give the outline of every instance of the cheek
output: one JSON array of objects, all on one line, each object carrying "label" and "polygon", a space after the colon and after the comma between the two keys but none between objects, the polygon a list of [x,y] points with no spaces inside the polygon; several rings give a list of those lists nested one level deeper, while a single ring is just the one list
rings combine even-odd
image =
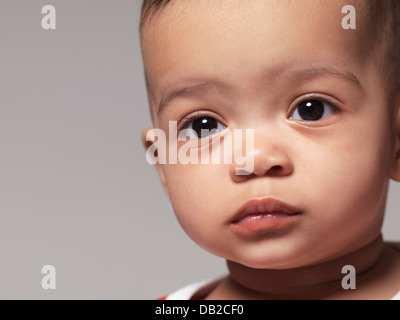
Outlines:
[{"label": "cheek", "polygon": [[224,219],[223,211],[227,204],[222,195],[221,190],[229,187],[230,182],[229,177],[229,169],[227,165],[207,165],[203,164],[195,165],[167,165],[164,171],[168,187],[171,203],[178,221],[186,233],[197,243],[204,248],[205,242],[212,241],[213,234],[219,233],[215,231]]},{"label": "cheek", "polygon": [[324,144],[318,146],[318,152],[314,152],[312,159],[304,171],[302,179],[306,184],[303,190],[308,190],[307,203],[315,212],[313,223],[319,227],[312,232],[335,234],[336,241],[344,243],[353,237],[360,237],[360,233],[366,234],[371,232],[371,238],[380,230],[388,182],[388,167],[390,151],[390,147],[387,142],[390,137],[389,131],[383,126],[368,126],[364,125],[352,126],[352,130],[344,130],[333,138],[327,139]]}]

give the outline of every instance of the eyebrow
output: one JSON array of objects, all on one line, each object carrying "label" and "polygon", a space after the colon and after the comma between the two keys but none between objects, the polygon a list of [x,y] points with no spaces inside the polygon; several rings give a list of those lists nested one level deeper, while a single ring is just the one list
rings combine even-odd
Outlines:
[{"label": "eyebrow", "polygon": [[157,115],[159,116],[169,103],[173,100],[179,97],[188,97],[201,94],[216,88],[219,91],[224,91],[223,86],[219,82],[213,81],[206,82],[202,81],[189,81],[194,84],[180,88],[175,89],[169,92],[165,98],[160,101],[158,108]]},{"label": "eyebrow", "polygon": [[354,84],[363,90],[362,84],[358,78],[354,73],[350,72],[343,72],[333,68],[325,67],[321,67],[319,68],[315,68],[296,71],[294,71],[290,72],[289,77],[300,78],[307,76],[310,78],[320,74],[324,74],[334,76],[350,82]]},{"label": "eyebrow", "polygon": [[[351,72],[343,72],[333,68],[327,67],[320,67],[316,68],[312,68],[301,70],[288,71],[284,70],[276,73],[271,77],[270,81],[276,81],[283,77],[290,78],[296,80],[302,80],[306,79],[308,80],[316,76],[321,75],[333,76],[347,81],[356,86],[361,90],[364,91],[362,84],[356,75]],[[212,80],[214,81],[190,81],[191,85],[185,85],[179,88],[171,90],[160,102],[157,109],[157,117],[161,114],[172,101],[180,97],[189,97],[201,94],[211,90],[223,91],[227,91],[227,87],[220,82]]]}]

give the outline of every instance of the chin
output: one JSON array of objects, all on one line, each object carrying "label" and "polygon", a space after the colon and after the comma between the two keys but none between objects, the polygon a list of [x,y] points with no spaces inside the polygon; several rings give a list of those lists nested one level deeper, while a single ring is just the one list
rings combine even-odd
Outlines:
[{"label": "chin", "polygon": [[313,254],[310,255],[310,249],[305,252],[301,253],[300,250],[295,250],[294,248],[290,248],[290,250],[284,250],[284,247],[280,246],[276,246],[275,248],[261,250],[260,248],[255,248],[241,251],[226,257],[227,260],[240,264],[249,268],[260,269],[282,270],[298,268],[312,265],[318,262],[320,258]]}]

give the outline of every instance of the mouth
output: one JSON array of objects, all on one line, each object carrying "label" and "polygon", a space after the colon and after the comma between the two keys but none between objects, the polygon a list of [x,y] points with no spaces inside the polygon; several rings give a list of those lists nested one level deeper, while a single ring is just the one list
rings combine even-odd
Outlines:
[{"label": "mouth", "polygon": [[269,230],[275,230],[288,228],[298,219],[297,217],[301,214],[300,210],[282,201],[271,198],[264,198],[262,199],[253,199],[244,203],[239,209],[231,220],[230,225],[238,232],[247,235]]}]

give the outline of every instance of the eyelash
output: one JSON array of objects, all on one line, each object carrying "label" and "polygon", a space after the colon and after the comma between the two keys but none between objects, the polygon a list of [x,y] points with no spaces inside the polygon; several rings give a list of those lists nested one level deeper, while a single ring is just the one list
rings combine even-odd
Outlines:
[{"label": "eyelash", "polygon": [[339,111],[339,107],[338,102],[337,102],[333,99],[328,97],[313,93],[313,94],[304,95],[299,98],[294,100],[292,104],[293,104],[293,107],[290,107],[288,114],[288,118],[290,116],[301,103],[310,100],[316,100],[330,105],[335,111],[335,112]]},{"label": "eyelash", "polygon": [[[317,94],[310,94],[305,96],[301,96],[301,98],[295,99],[292,104],[295,105],[290,108],[288,114],[288,118],[302,102],[309,100],[317,100],[330,105],[336,112],[339,110],[338,103],[332,99],[328,97]],[[184,117],[179,123],[177,127],[178,132],[188,127],[190,123],[202,117],[215,117],[215,113],[209,111],[201,110],[200,111],[196,111]],[[313,122],[318,122],[318,120]],[[295,120],[298,121],[300,120]]]},{"label": "eyelash", "polygon": [[194,121],[202,117],[214,117],[215,119],[215,113],[213,113],[209,111],[201,110],[202,111],[197,111],[186,116],[180,121],[177,127],[178,132],[188,127],[189,124]]}]

